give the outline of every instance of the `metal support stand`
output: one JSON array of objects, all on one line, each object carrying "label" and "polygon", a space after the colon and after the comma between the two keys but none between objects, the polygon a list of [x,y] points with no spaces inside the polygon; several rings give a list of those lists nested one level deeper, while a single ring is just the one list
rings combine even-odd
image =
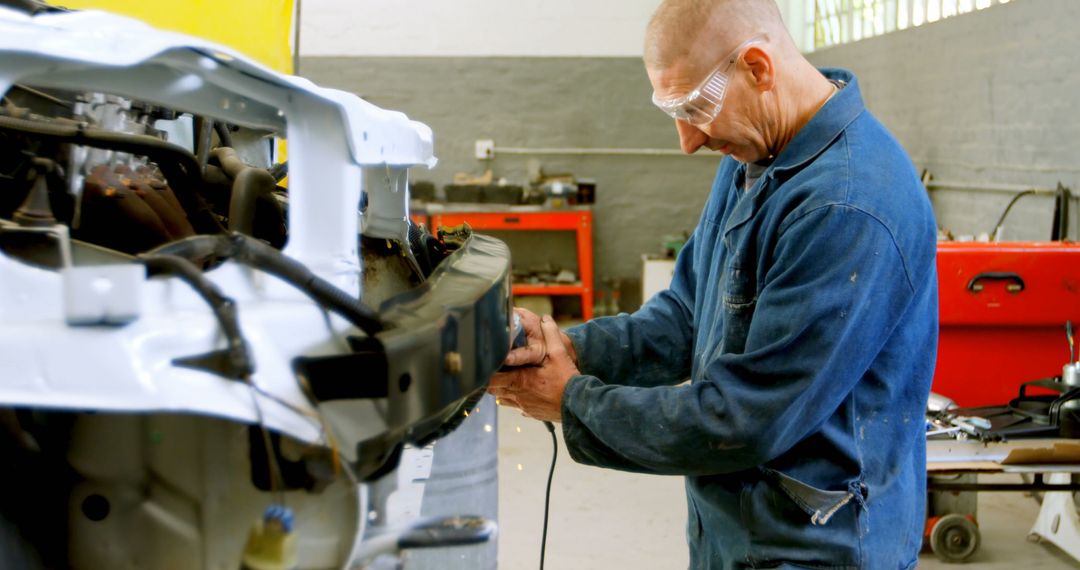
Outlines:
[{"label": "metal support stand", "polygon": [[[1059,548],[1075,560],[1080,560],[1080,518],[1077,513],[1077,508],[1071,491],[1046,492],[1043,499],[1041,510],[1029,534],[1029,540],[1045,540]],[[1072,475],[1068,473],[1052,473],[1047,476],[1049,484],[1070,484]]]}]

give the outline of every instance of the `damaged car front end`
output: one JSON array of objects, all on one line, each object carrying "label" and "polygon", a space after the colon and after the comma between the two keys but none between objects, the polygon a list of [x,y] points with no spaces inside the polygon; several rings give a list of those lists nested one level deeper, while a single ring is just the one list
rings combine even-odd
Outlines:
[{"label": "damaged car front end", "polygon": [[[101,12],[25,11],[0,7],[0,371],[0,442],[9,468],[0,505],[3,568],[268,568],[278,561],[296,568],[365,567],[405,546],[442,546],[490,541],[495,525],[484,517],[388,518],[394,477],[404,449],[419,449],[453,430],[474,409],[510,344],[509,251],[500,241],[471,233],[430,235],[409,221],[408,169],[435,166],[430,128],[345,93],[271,71],[221,46]],[[287,141],[288,161],[281,160],[280,140]]]}]

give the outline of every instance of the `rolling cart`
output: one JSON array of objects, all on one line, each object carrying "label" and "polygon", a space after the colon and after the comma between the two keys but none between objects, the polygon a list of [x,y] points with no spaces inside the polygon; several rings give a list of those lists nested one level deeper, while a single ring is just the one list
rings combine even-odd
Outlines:
[{"label": "rolling cart", "polygon": [[[965,407],[999,405],[1016,400],[1022,389],[1033,397],[1053,400],[1064,391],[1054,379],[1063,373],[1062,366],[1076,357],[1069,352],[1065,323],[1080,323],[1080,243],[1058,242],[997,243],[943,242],[938,244],[940,338],[932,390]],[[965,560],[977,551],[980,543],[976,506],[977,492],[1024,491],[1049,491],[1031,535],[1053,542],[1080,561],[1080,527],[1072,501],[1073,473],[1080,472],[1080,451],[1075,459],[1051,455],[1041,464],[1005,462],[1011,450],[1080,440],[1059,439],[1060,431],[1046,430],[1044,440],[1016,439],[986,444],[981,441],[928,441],[928,496],[925,541],[940,559],[955,562]],[[1026,476],[1026,482],[1012,485],[978,483],[980,473],[1017,473]]]},{"label": "rolling cart", "polygon": [[[989,443],[972,440],[963,441],[947,440],[927,441],[928,487],[931,497],[928,507],[926,542],[937,557],[948,562],[964,562],[977,551],[981,542],[974,507],[974,495],[979,492],[1044,492],[1042,506],[1028,534],[1029,540],[1049,541],[1074,559],[1080,562],[1080,525],[1073,493],[1080,490],[1075,476],[1080,473],[1080,443],[1076,440],[1055,438]],[[1021,476],[1023,483],[978,483],[978,475],[1009,473]]]}]

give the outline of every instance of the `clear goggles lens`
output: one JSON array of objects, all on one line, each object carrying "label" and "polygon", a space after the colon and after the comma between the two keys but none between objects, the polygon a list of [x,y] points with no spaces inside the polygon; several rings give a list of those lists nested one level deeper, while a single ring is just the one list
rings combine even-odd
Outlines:
[{"label": "clear goggles lens", "polygon": [[748,40],[739,46],[714,69],[699,86],[688,94],[680,97],[668,99],[659,99],[654,91],[652,100],[655,105],[671,117],[694,125],[706,124],[714,120],[721,110],[730,77],[730,70],[746,48],[753,44],[765,41],[767,36],[761,34]]}]

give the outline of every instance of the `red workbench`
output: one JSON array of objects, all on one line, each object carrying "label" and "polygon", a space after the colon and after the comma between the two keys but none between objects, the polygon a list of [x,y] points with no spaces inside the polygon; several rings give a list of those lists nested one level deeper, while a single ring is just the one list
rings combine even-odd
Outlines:
[{"label": "red workbench", "polygon": [[541,295],[560,295],[579,296],[581,300],[582,318],[587,321],[593,317],[593,285],[592,210],[586,207],[576,207],[557,210],[543,209],[533,206],[507,206],[500,210],[476,209],[458,209],[461,207],[433,208],[428,210],[431,228],[459,225],[466,222],[475,230],[574,231],[576,238],[576,245],[580,282],[576,284],[547,285],[543,284],[514,284],[511,292],[516,296]]}]

